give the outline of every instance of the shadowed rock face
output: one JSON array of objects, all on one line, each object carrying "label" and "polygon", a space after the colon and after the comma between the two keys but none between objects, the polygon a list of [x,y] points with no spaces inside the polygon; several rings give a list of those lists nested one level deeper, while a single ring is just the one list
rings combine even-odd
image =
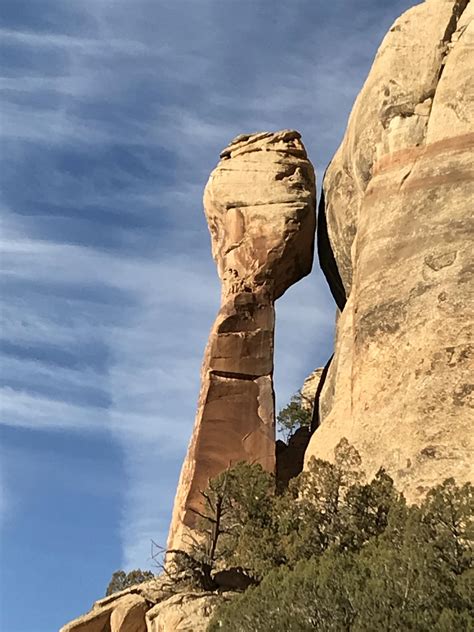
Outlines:
[{"label": "shadowed rock face", "polygon": [[474,4],[465,0],[428,0],[403,14],[394,24],[381,45],[368,78],[354,106],[344,139],[324,178],[328,236],[348,300],[337,321],[335,352],[320,398],[321,425],[313,435],[306,456],[331,457],[335,445],[345,436],[360,451],[369,474],[384,465],[410,500],[417,500],[428,488],[453,475],[459,482],[472,478],[473,433],[472,366],[474,352],[472,282],[472,202],[474,195],[472,156],[474,145],[474,87],[471,70],[474,64]]},{"label": "shadowed rock face", "polygon": [[220,162],[211,175],[204,194],[204,206],[212,240],[212,250],[222,284],[221,307],[211,331],[202,366],[201,388],[194,430],[178,486],[168,543],[168,549],[187,548],[189,541],[186,536],[196,525],[196,512],[202,508],[200,491],[206,488],[209,479],[241,460],[259,463],[267,470],[275,471],[274,397],[272,377],[273,369],[274,302],[287,288],[311,271],[315,224],[315,175],[297,131],[284,130],[276,133],[263,133],[238,137],[222,152]]}]

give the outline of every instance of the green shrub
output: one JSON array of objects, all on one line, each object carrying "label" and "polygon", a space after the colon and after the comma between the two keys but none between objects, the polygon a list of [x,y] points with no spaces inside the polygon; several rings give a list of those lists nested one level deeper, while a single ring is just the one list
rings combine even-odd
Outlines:
[{"label": "green shrub", "polygon": [[128,573],[122,570],[119,570],[114,572],[107,588],[106,595],[107,596],[125,589],[127,588],[144,582],[152,579],[156,576],[150,571],[143,571],[139,568]]},{"label": "green shrub", "polygon": [[370,482],[365,482],[358,454],[345,440],[337,446],[334,464],[316,459],[312,460],[307,471],[291,482],[288,490],[281,495],[272,494],[271,480],[265,475],[265,485],[256,488],[263,491],[252,496],[252,485],[247,490],[237,489],[247,481],[260,481],[264,471],[246,465],[229,487],[230,529],[232,536],[221,550],[219,564],[229,566],[237,564],[260,583],[218,608],[209,627],[209,631],[244,632],[303,632],[307,630],[365,632],[410,630],[443,632],[474,630],[472,553],[473,531],[473,485],[458,487],[451,478],[432,490],[420,506],[407,506],[403,496],[395,490],[392,479],[381,469]]},{"label": "green shrub", "polygon": [[304,407],[304,398],[300,391],[291,397],[289,404],[279,411],[277,415],[277,424],[278,430],[284,435],[286,442],[299,428],[304,427],[308,428],[311,426],[312,414],[310,406]]}]

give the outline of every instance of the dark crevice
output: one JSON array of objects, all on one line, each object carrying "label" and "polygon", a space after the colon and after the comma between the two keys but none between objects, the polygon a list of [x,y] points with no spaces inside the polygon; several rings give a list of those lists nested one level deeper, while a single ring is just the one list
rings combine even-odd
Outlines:
[{"label": "dark crevice", "polygon": [[321,374],[320,380],[316,391],[314,400],[313,409],[312,420],[310,429],[312,435],[317,428],[318,428],[321,422],[319,409],[319,405],[321,393],[325,383],[330,366],[334,356],[334,354],[332,354],[325,366]]},{"label": "dark crevice", "polygon": [[293,175],[294,175],[298,167],[298,165],[293,165],[286,169],[286,170],[276,174],[275,179],[276,181],[280,181]]},{"label": "dark crevice", "polygon": [[215,370],[211,370],[209,375],[220,377],[234,379],[252,381],[262,376],[259,375],[254,375],[234,372],[228,371]]},{"label": "dark crevice", "polygon": [[457,26],[459,19],[469,3],[470,0],[457,0],[454,4],[451,18],[448,24],[444,35],[442,41],[447,44],[451,41],[453,35],[457,29]]},{"label": "dark crevice", "polygon": [[[454,3],[451,18],[446,28],[445,34],[442,39],[442,43],[447,46],[451,41],[453,35],[457,29],[457,26],[460,18],[470,1],[471,0],[458,0]],[[442,75],[446,64],[445,61],[446,57],[442,62],[439,71],[437,81],[437,85],[439,84]]]},{"label": "dark crevice", "polygon": [[[328,232],[324,189],[322,188],[318,209],[317,226],[317,246],[319,263],[330,289],[332,295],[340,311],[342,312],[347,302],[346,292],[337,265]],[[311,424],[310,430],[311,434],[318,428],[321,422],[319,408],[320,398],[334,354],[333,354],[325,365],[315,394]]]},{"label": "dark crevice", "polygon": [[317,237],[317,242],[318,256],[320,267],[327,280],[331,293],[339,309],[343,310],[347,300],[345,290],[337,265],[329,238],[326,215],[324,189],[322,190],[318,210]]},{"label": "dark crevice", "polygon": [[289,439],[288,444],[281,440],[277,440],[275,445],[276,453],[276,479],[277,491],[281,493],[287,488],[290,480],[300,474],[303,470],[305,453],[310,437],[309,429],[301,426]]}]

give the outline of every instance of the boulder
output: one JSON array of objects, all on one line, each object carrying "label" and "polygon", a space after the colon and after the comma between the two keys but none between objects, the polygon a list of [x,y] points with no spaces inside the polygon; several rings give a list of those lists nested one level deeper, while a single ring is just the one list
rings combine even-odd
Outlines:
[{"label": "boulder", "polygon": [[121,596],[104,604],[97,602],[89,613],[72,621],[61,628],[60,632],[146,632],[145,614],[150,606],[144,598],[137,594],[130,593]]},{"label": "boulder", "polygon": [[110,616],[114,608],[110,607],[102,610],[92,610],[86,614],[68,623],[61,628],[59,632],[110,632]]},{"label": "boulder", "polygon": [[108,596],[95,602],[91,610],[86,614],[72,621],[61,628],[60,632],[146,632],[145,614],[155,603],[170,596],[169,592],[163,588],[163,580],[156,578],[156,579],[145,582]]},{"label": "boulder", "polygon": [[210,618],[218,604],[222,601],[222,597],[215,593],[188,592],[177,594],[158,604],[149,611],[146,616],[147,625],[146,632],[205,632],[209,623]]},{"label": "boulder", "polygon": [[117,603],[110,616],[110,628],[111,632],[144,632],[146,629],[145,615],[149,607],[148,603],[142,596],[130,594],[123,597]]}]

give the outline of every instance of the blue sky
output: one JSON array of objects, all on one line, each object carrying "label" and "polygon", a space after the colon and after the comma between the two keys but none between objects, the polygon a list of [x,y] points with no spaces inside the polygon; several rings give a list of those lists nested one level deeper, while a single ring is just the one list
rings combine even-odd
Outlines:
[{"label": "blue sky", "polygon": [[[31,0],[1,0],[1,142],[2,280],[0,474],[0,629],[4,632],[51,632],[85,611],[103,594],[114,569],[150,566],[150,540],[165,543],[175,486],[193,424],[203,348],[218,305],[219,287],[201,202],[203,188],[221,150],[236,134],[261,130],[299,129],[320,179],[343,134],[350,108],[363,82],[381,38],[395,18],[413,3],[405,0],[334,0],[330,3],[306,0]],[[312,369],[324,363],[331,352],[334,305],[317,269],[278,301],[275,378],[278,404],[283,405]]]}]

